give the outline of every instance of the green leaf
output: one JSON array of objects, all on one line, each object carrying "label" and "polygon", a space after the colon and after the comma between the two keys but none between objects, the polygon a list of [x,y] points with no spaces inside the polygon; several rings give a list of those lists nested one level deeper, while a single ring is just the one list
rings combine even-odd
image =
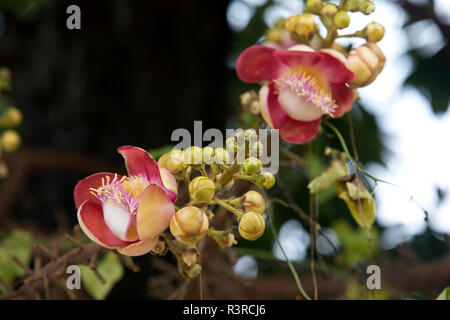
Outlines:
[{"label": "green leaf", "polygon": [[92,270],[87,265],[80,265],[81,273],[81,278],[82,284],[87,293],[89,293],[95,300],[104,300],[116,283],[122,278],[124,271],[123,266],[119,258],[113,251],[109,252],[98,262],[97,269],[101,276],[105,279],[106,283],[102,283]]},{"label": "green leaf", "polygon": [[[25,276],[26,272],[12,260],[14,256],[25,265],[30,265],[31,253],[33,242],[33,238],[28,232],[21,230],[15,230],[0,242],[0,277],[9,284],[12,284],[16,278]],[[5,293],[5,288],[0,285],[0,291]]]},{"label": "green leaf", "polygon": [[353,200],[347,192],[340,192],[338,197],[346,202],[347,206],[353,217],[360,227],[366,229],[370,230],[375,220],[375,202],[372,196],[369,195],[369,199],[365,199]]},{"label": "green leaf", "polygon": [[411,51],[410,54],[415,60],[415,69],[404,83],[407,85],[413,85],[423,92],[431,104],[434,112],[439,114],[445,112],[448,108],[450,100],[450,92],[448,89],[448,76],[450,72],[450,63],[448,57],[448,48],[444,47],[435,55],[429,58],[422,58],[417,52]]},{"label": "green leaf", "polygon": [[149,150],[148,151],[153,158],[157,159],[163,155],[164,154],[171,151],[172,150],[174,146],[172,145],[166,145],[161,147]]},{"label": "green leaf", "polygon": [[[347,220],[337,220],[331,227],[336,233],[339,241],[342,246],[342,252],[336,257],[338,265],[353,265],[367,259],[369,253],[368,246],[368,239],[367,232],[362,229],[354,229]],[[375,230],[371,230],[372,240],[371,246],[373,251],[373,255],[376,256],[378,251],[378,232]]]},{"label": "green leaf", "polygon": [[450,287],[446,287],[439,295],[436,299],[437,300],[450,300]]},{"label": "green leaf", "polygon": [[344,161],[340,160],[333,160],[328,168],[319,176],[314,179],[308,184],[308,189],[309,187],[311,193],[314,193],[325,190],[335,184],[337,179],[344,176],[348,175],[348,170],[346,165]]}]

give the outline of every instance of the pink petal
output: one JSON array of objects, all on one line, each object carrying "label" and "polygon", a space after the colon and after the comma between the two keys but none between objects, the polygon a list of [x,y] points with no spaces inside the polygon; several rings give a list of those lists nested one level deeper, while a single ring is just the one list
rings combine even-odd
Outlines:
[{"label": "pink petal", "polygon": [[332,90],[332,94],[338,107],[333,113],[333,117],[339,117],[341,116],[352,109],[352,105],[354,101],[354,97],[353,90],[349,87],[345,85],[330,85]]},{"label": "pink petal", "polygon": [[160,167],[160,173],[162,181],[165,187],[171,191],[175,194],[177,194],[178,190],[177,183],[175,178],[167,169]]},{"label": "pink petal", "polygon": [[152,250],[155,246],[157,242],[158,238],[159,237],[156,237],[152,239],[142,240],[137,242],[117,249],[118,252],[124,255],[131,256],[138,256],[146,254]]},{"label": "pink petal", "polygon": [[139,238],[137,234],[135,226],[136,224],[136,218],[132,216],[130,212],[115,204],[111,203],[107,201],[102,204],[102,208],[104,220],[107,226],[111,232],[121,240],[129,242],[138,240]]},{"label": "pink petal", "polygon": [[269,90],[267,97],[267,111],[274,128],[279,129],[284,126],[285,123],[290,119],[284,111],[281,106],[279,102],[279,97],[273,82],[268,85]]},{"label": "pink petal", "polygon": [[260,89],[259,94],[259,99],[261,103],[261,114],[264,119],[271,128],[273,128],[274,127],[268,110],[268,102],[269,86],[265,85]]},{"label": "pink petal", "polygon": [[243,51],[237,59],[236,70],[238,76],[242,81],[251,83],[274,79],[279,76],[285,66],[279,63],[273,54],[276,50],[275,49],[260,45],[254,45]]},{"label": "pink petal", "polygon": [[313,139],[317,134],[321,119],[318,119],[314,121],[308,122],[296,121],[292,119],[288,119],[290,120],[280,129],[280,134],[283,139],[288,142],[294,144],[299,144],[304,143]]},{"label": "pink petal", "polygon": [[342,84],[351,82],[354,78],[354,74],[346,67],[345,63],[338,58],[326,52],[318,52],[322,59],[320,61],[317,65],[318,68],[320,68],[321,72],[326,78],[330,84]]},{"label": "pink petal", "polygon": [[[101,203],[96,197],[91,194],[90,188],[95,188],[95,189],[99,188],[102,184],[102,178],[106,178],[106,176],[110,176],[111,180],[115,176],[114,174],[104,172],[98,173],[89,176],[79,181],[75,187],[74,192],[74,199],[77,210],[81,204],[88,200],[98,203]],[[118,178],[122,178],[119,175]]]},{"label": "pink petal", "polygon": [[317,52],[304,51],[294,50],[277,50],[274,55],[278,60],[289,67],[294,68],[300,66],[311,66],[317,64],[321,59],[321,55]]},{"label": "pink petal", "polygon": [[173,201],[175,201],[178,195],[165,187],[161,179],[159,167],[156,161],[152,158],[148,152],[143,149],[137,147],[129,146],[122,146],[116,150],[124,157],[126,164],[127,169],[130,176],[141,176],[148,179],[151,184],[155,184],[163,189],[169,198]]},{"label": "pink petal", "polygon": [[155,185],[151,185],[145,189],[141,196],[137,214],[137,231],[140,239],[151,239],[157,236],[168,227],[172,216],[175,212],[175,208],[171,200],[166,195],[162,189]]},{"label": "pink petal", "polygon": [[107,226],[104,220],[102,208],[100,204],[94,201],[88,200],[79,206],[77,215],[80,226],[86,235],[93,241],[100,245],[108,248],[112,248],[121,247],[130,244],[130,242],[123,241],[116,237]]}]

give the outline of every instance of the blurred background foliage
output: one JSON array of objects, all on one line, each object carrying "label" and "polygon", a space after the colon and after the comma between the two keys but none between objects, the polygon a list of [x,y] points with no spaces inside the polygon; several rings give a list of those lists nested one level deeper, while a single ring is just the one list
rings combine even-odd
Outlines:
[{"label": "blurred background foliage", "polygon": [[[0,196],[9,195],[9,203],[0,210],[0,276],[11,284],[23,274],[11,260],[13,254],[25,264],[30,264],[31,234],[37,239],[48,239],[77,223],[72,197],[73,187],[79,179],[94,171],[124,170],[120,157],[114,150],[125,143],[153,149],[155,158],[166,151],[173,129],[186,128],[192,132],[194,120],[202,120],[204,129],[233,127],[243,123],[251,127],[257,122],[249,113],[235,117],[240,111],[239,95],[257,86],[238,81],[234,68],[235,59],[243,49],[261,40],[267,28],[267,14],[276,7],[290,11],[301,0],[165,1],[131,1],[109,0],[86,1],[26,0],[0,0],[0,64],[10,68],[12,75],[12,97],[23,112],[24,122],[20,130],[23,138],[22,157],[32,157],[38,150],[43,162],[61,158],[62,163],[54,165],[35,165],[27,169],[27,178],[18,186],[0,182]],[[343,201],[334,196],[334,189],[320,193],[320,223],[339,251],[335,253],[323,238],[316,239],[319,252],[318,268],[325,267],[324,274],[329,276],[337,268],[356,269],[357,276],[349,277],[339,298],[366,298],[367,294],[364,284],[365,265],[406,256],[418,263],[448,256],[448,238],[438,237],[429,229],[400,248],[380,250],[379,235],[384,229],[378,225],[374,226],[370,252],[365,232],[357,228]],[[397,1],[409,17],[408,25],[423,20],[435,22],[447,44],[435,54],[428,55],[417,49],[408,52],[416,67],[404,83],[423,92],[437,114],[446,111],[449,104],[450,51],[449,46],[450,26],[441,21],[433,10],[433,0],[421,4],[411,1]],[[110,284],[102,287],[86,266],[83,286],[92,298],[148,298],[148,278],[155,272],[148,256],[136,258],[142,270],[137,275],[122,267],[111,254],[103,258],[100,266]],[[270,197],[285,198],[289,194],[306,213],[309,209],[308,181],[325,169],[327,161],[323,153],[325,147],[342,148],[330,132],[326,132],[308,147],[298,146],[291,149],[312,162],[312,173],[302,167],[284,168],[279,172],[279,185],[269,192]],[[234,268],[236,274],[258,280],[288,272],[269,227],[263,237],[255,242],[240,240],[236,252],[240,256],[253,257],[246,266],[240,258]],[[292,210],[273,203],[274,224],[289,256],[301,270],[308,270],[310,257],[308,225]],[[383,136],[375,118],[362,104],[356,103],[351,113],[359,158],[363,164],[376,163],[383,165],[383,154],[389,152],[382,142],[390,137]],[[450,281],[450,274],[447,283],[438,283],[413,294],[394,288],[377,293],[378,298],[435,298]],[[82,8],[82,31],[70,31],[65,28],[66,7],[74,2]],[[348,118],[344,117],[333,121],[350,143]],[[235,21],[246,20],[245,24],[233,23],[231,6],[235,6]],[[4,188],[15,187],[14,193],[7,193]],[[309,147],[315,156],[309,157]],[[281,298],[275,294],[270,298]]]}]

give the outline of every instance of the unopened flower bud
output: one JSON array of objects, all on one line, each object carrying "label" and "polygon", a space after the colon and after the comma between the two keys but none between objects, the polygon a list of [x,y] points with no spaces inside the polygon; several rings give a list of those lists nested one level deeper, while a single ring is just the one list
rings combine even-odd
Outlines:
[{"label": "unopened flower bud", "polygon": [[322,0],[307,0],[306,5],[307,10],[312,13],[317,14],[319,13],[321,8],[322,8]]},{"label": "unopened flower bud", "polygon": [[275,28],[271,28],[266,31],[266,37],[268,41],[277,43],[281,41],[282,33],[282,29]]},{"label": "unopened flower bud", "polygon": [[199,263],[201,262],[201,258],[200,254],[197,249],[186,249],[181,252],[181,257],[183,261],[187,266],[191,266],[197,263]]},{"label": "unopened flower bud", "polygon": [[367,43],[360,47],[353,50],[348,54],[347,59],[347,65],[350,70],[354,73],[355,77],[351,83],[354,87],[363,87],[368,85],[373,82],[382,70],[384,66],[385,60],[384,55],[381,50],[376,44],[372,43]]},{"label": "unopened flower bud", "polygon": [[237,129],[234,135],[234,136],[237,142],[241,141],[245,141],[245,131],[241,129]]},{"label": "unopened flower bud", "polygon": [[200,209],[194,206],[187,206],[177,211],[172,217],[170,221],[170,230],[173,236],[179,241],[186,244],[194,244],[201,240],[205,235],[209,227],[209,221],[205,213]]},{"label": "unopened flower bud", "polygon": [[257,139],[257,134],[256,130],[251,128],[252,129],[246,129],[244,132],[245,137],[247,140],[248,141],[252,141]]},{"label": "unopened flower bud", "polygon": [[22,122],[22,114],[20,110],[18,108],[14,107],[10,107],[4,112],[0,118],[0,126],[9,127],[14,127],[18,125]]},{"label": "unopened flower bud", "polygon": [[184,161],[184,152],[181,150],[172,150],[165,159],[161,159],[161,163],[164,163],[164,167],[172,174],[176,174],[184,170],[187,166]]},{"label": "unopened flower bud", "polygon": [[264,233],[265,227],[265,221],[261,214],[251,211],[246,213],[241,217],[238,228],[240,234],[244,239],[252,241],[258,239]]},{"label": "unopened flower bud", "polygon": [[227,150],[223,148],[217,148],[213,151],[215,151],[215,159],[216,163],[221,164],[227,164],[229,161],[230,160],[230,156]]},{"label": "unopened flower bud", "polygon": [[334,17],[334,22],[337,28],[339,29],[343,29],[349,26],[350,22],[350,18],[349,14],[345,11],[338,11]]},{"label": "unopened flower bud", "polygon": [[248,174],[255,174],[260,172],[262,168],[262,164],[260,160],[258,158],[250,157],[245,160],[244,163],[243,168],[244,166],[244,171]]},{"label": "unopened flower bud", "polygon": [[267,189],[269,189],[273,187],[275,183],[275,178],[273,174],[269,172],[264,172],[263,174],[264,180],[261,185]]},{"label": "unopened flower bud", "polygon": [[323,16],[329,17],[333,17],[338,11],[338,9],[336,5],[331,3],[326,3],[322,8],[322,12],[321,12]]},{"label": "unopened flower bud", "polygon": [[160,167],[165,168],[165,164],[167,160],[170,156],[171,152],[166,152],[168,153],[165,153],[161,156],[160,156],[158,160],[158,164]]},{"label": "unopened flower bud", "polygon": [[226,150],[231,154],[233,154],[237,152],[237,143],[235,138],[233,137],[231,137],[227,139],[225,143],[226,145]]},{"label": "unopened flower bud", "polygon": [[155,246],[151,251],[151,253],[156,255],[160,255],[162,256],[166,254],[169,248],[168,244],[164,237],[160,236],[157,241],[157,242]]},{"label": "unopened flower bud", "polygon": [[366,27],[365,32],[367,41],[370,42],[374,43],[378,42],[382,40],[384,36],[385,30],[384,26],[377,22],[370,22]]},{"label": "unopened flower bud", "polygon": [[190,182],[189,187],[189,193],[192,200],[198,203],[207,203],[212,200],[215,194],[215,184],[212,180],[207,177],[201,176],[195,178]]},{"label": "unopened flower bud", "polygon": [[248,212],[253,211],[261,214],[264,213],[266,206],[265,207],[265,202],[263,197],[259,192],[251,190],[251,191],[246,192],[243,197],[242,208],[244,212]]},{"label": "unopened flower bud", "polygon": [[214,150],[213,148],[208,146],[209,147],[204,147],[202,150],[202,158],[204,163],[209,165],[213,163],[214,161]]},{"label": "unopened flower bud", "polygon": [[361,4],[360,9],[360,10],[363,14],[368,15],[374,12],[376,8],[374,3],[371,1],[365,1]]},{"label": "unopened flower bud", "polygon": [[256,141],[249,149],[249,155],[252,157],[261,157],[263,154],[263,149],[264,147],[261,141]]},{"label": "unopened flower bud", "polygon": [[295,15],[291,16],[285,20],[285,25],[284,25],[287,30],[292,32],[295,31],[296,26],[298,21],[300,17],[300,15]]},{"label": "unopened flower bud", "polygon": [[254,115],[258,115],[260,112],[261,108],[261,104],[259,100],[255,100],[250,104],[249,111]]},{"label": "unopened flower bud", "polygon": [[232,246],[233,245],[237,244],[237,242],[235,239],[234,235],[231,230],[223,230],[225,231],[220,230],[216,230],[212,228],[211,227],[208,231],[208,236],[214,239],[218,245],[221,250]]},{"label": "unopened flower bud", "polygon": [[185,274],[188,278],[193,278],[197,277],[200,273],[202,269],[200,264],[197,263],[188,268]]},{"label": "unopened flower bud", "polygon": [[5,131],[4,131],[0,139],[1,144],[5,151],[10,152],[12,152],[18,149],[21,143],[21,139],[19,134],[16,131],[12,130],[7,130]]},{"label": "unopened flower bud", "polygon": [[240,95],[240,100],[241,104],[244,108],[254,101],[255,100],[259,98],[254,90],[250,90],[252,91],[248,91]]},{"label": "unopened flower bud", "polygon": [[297,23],[295,27],[295,31],[298,36],[307,36],[309,35],[315,30],[316,26],[313,18],[311,14],[306,13],[301,15],[300,15],[297,21]]},{"label": "unopened flower bud", "polygon": [[191,146],[184,151],[184,162],[187,164],[193,165],[197,165],[202,163],[202,150],[200,147],[196,146]]}]

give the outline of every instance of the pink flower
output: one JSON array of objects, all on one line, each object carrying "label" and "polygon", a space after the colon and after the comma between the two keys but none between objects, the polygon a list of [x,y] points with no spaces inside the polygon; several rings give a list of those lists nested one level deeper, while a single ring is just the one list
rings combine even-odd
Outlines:
[{"label": "pink flower", "polygon": [[99,173],[89,176],[78,182],[74,190],[74,199],[78,214],[78,220],[82,229],[91,240],[105,247],[117,249],[123,255],[136,256],[145,254],[154,248],[159,234],[169,226],[170,220],[175,211],[173,203],[177,197],[176,179],[165,168],[160,168],[155,160],[143,149],[130,146],[118,147],[118,152],[124,157],[129,176],[121,176],[109,173]]},{"label": "pink flower", "polygon": [[264,118],[271,127],[280,130],[281,137],[288,142],[296,144],[307,142],[316,136],[323,115],[327,114],[333,117],[339,117],[351,110],[354,99],[353,90],[347,85],[354,77],[353,73],[347,68],[344,56],[336,51],[329,49],[318,51],[304,45],[297,45],[286,50],[271,48],[259,45],[255,45],[246,49],[239,57],[237,61],[237,74],[242,81],[252,83],[268,81],[260,90],[261,111]]}]

